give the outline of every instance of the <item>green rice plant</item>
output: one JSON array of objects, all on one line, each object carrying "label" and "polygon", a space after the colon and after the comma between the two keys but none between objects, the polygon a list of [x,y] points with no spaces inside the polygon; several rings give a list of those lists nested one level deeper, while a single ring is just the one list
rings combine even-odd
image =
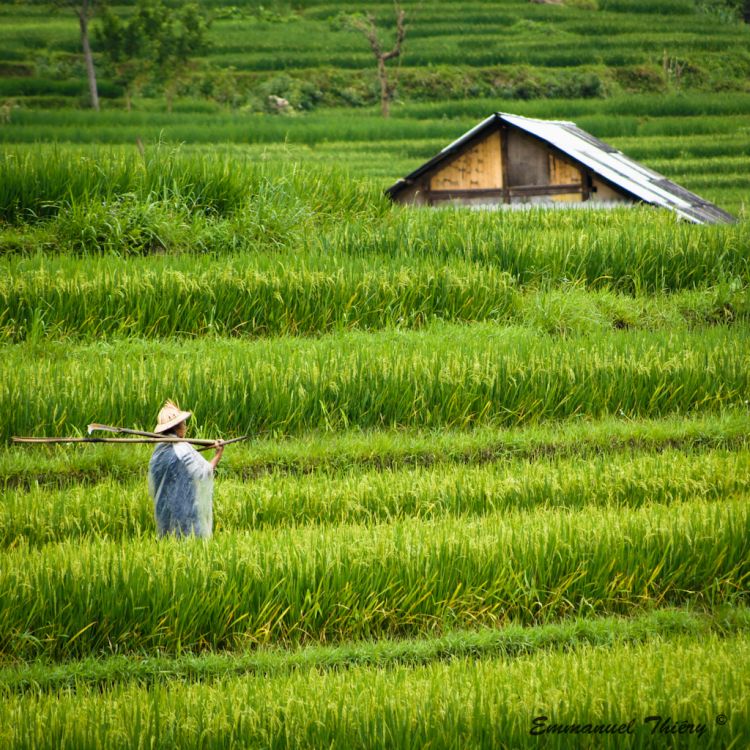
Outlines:
[{"label": "green rice plant", "polygon": [[709,190],[714,189],[716,190],[730,188],[745,188],[746,182],[743,172],[739,171],[732,174],[708,175],[695,178],[693,183],[696,188]]},{"label": "green rice plant", "polygon": [[741,131],[748,123],[748,115],[725,116],[710,116],[704,115],[692,116],[662,117],[645,120],[636,116],[620,116],[592,114],[579,116],[575,122],[581,128],[593,133],[597,133],[599,137],[611,139],[624,137],[637,138],[660,136],[678,137],[683,136],[694,137],[711,134],[731,135]]},{"label": "green rice plant", "polygon": [[[224,260],[229,276],[248,275],[253,267],[279,276],[285,269],[316,270],[346,269],[356,258],[363,273],[372,274],[374,262],[394,274],[404,266],[430,268],[452,262],[482,263],[489,278],[503,271],[521,285],[579,284],[588,288],[611,289],[631,294],[696,289],[736,278],[742,287],[750,277],[746,248],[750,223],[699,227],[678,222],[674,215],[648,207],[608,211],[572,211],[477,212],[466,209],[389,208],[378,201],[371,205],[344,183],[332,204],[311,194],[292,199],[283,186],[257,190],[245,208],[225,217],[189,210],[183,201],[115,196],[103,202],[73,203],[53,221],[13,237],[39,256],[35,259],[2,263],[10,275],[3,287],[15,284],[21,289],[33,282],[25,277],[33,270],[39,279],[63,273],[76,277],[91,261],[50,263],[35,247],[39,242],[54,250],[124,255],[165,250],[241,257]],[[216,257],[197,261],[153,261],[142,268],[195,270],[216,275]],[[103,275],[125,285],[127,274],[110,272],[119,262],[110,258],[98,265]],[[328,192],[338,191],[333,183]]]},{"label": "green rice plant", "polygon": [[747,324],[681,333],[628,331],[564,338],[548,336],[520,327],[434,324],[418,332],[345,333],[313,340],[287,338],[247,342],[207,339],[188,343],[127,341],[80,346],[50,342],[0,347],[0,435],[64,434],[95,421],[149,428],[165,398],[175,398],[195,412],[194,427],[209,434],[291,434],[306,430],[411,426],[437,428],[482,425],[511,426],[558,418],[615,416],[654,418],[670,414],[709,413],[746,405],[749,382]]},{"label": "green rice plant", "polygon": [[[514,101],[495,100],[490,107],[474,116],[464,115],[457,119],[415,119],[395,117],[384,121],[369,110],[342,116],[341,111],[332,110],[316,112],[293,119],[260,115],[173,113],[169,115],[145,114],[140,117],[127,117],[127,113],[114,111],[104,118],[94,118],[84,111],[61,114],[53,110],[18,112],[0,134],[2,142],[20,144],[49,140],[50,127],[56,134],[56,142],[67,148],[68,144],[87,143],[126,144],[139,137],[150,143],[162,141],[173,143],[187,142],[213,145],[216,141],[243,144],[261,144],[324,145],[332,140],[344,143],[360,142],[365,149],[371,141],[396,143],[405,140],[438,140],[443,147],[492,112],[498,110],[517,113],[520,108]],[[655,120],[651,137],[659,137],[662,153],[674,145],[680,147],[677,136],[695,140],[694,151],[698,153],[730,155],[735,144],[735,153],[746,153],[741,131],[747,124],[747,115],[737,115],[712,126],[722,140],[707,143],[704,135],[693,135],[688,127],[681,128],[677,117],[670,134],[658,135],[659,119]],[[638,116],[591,115],[575,118],[582,127],[591,128],[595,135],[604,138],[633,158],[642,158],[640,144],[648,134],[642,132]],[[636,143],[627,149],[620,142],[626,138]],[[565,107],[558,104],[558,117],[565,113]],[[695,127],[701,128],[701,118],[694,118]]]},{"label": "green rice plant", "polygon": [[18,77],[20,78],[6,78],[0,79],[0,97],[7,98],[11,97],[55,94],[70,97],[80,97],[86,93],[86,80],[55,80],[51,79]]},{"label": "green rice plant", "polygon": [[456,138],[455,123],[436,121],[430,123],[392,120],[384,120],[372,110],[349,112],[343,118],[341,111],[333,109],[295,118],[277,118],[266,115],[234,112],[224,114],[218,118],[213,114],[179,113],[149,113],[129,118],[125,112],[113,110],[107,113],[95,113],[83,110],[58,112],[54,110],[22,111],[15,114],[11,122],[0,131],[0,142],[18,144],[50,141],[50,128],[54,129],[54,142],[59,144],[78,143],[127,144],[139,137],[145,143],[175,143],[188,142],[210,144],[217,142],[248,143],[282,143],[286,140],[292,143],[313,145],[330,141],[334,135],[338,141],[401,140],[405,138],[439,138],[447,143]]},{"label": "green rice plant", "polygon": [[[349,430],[338,432],[311,431],[291,438],[259,437],[234,446],[225,455],[219,470],[222,479],[253,480],[269,474],[298,476],[320,471],[333,475],[359,470],[396,470],[417,467],[472,465],[526,460],[532,465],[541,460],[590,459],[602,456],[615,458],[632,452],[651,453],[680,450],[693,455],[713,451],[745,451],[750,444],[750,430],[746,406],[712,415],[655,419],[606,418],[599,420],[571,420],[510,428],[479,426],[472,430],[437,429]],[[99,445],[93,446],[50,445],[33,447],[17,446],[0,449],[0,485],[3,490],[65,489],[111,481],[132,485],[141,482],[150,451],[148,446]]]},{"label": "green rice plant", "polygon": [[276,253],[232,255],[218,271],[215,257],[155,258],[133,264],[110,257],[101,260],[49,259],[37,258],[31,263],[8,264],[13,271],[0,282],[0,329],[11,339],[25,339],[42,310],[45,329],[60,337],[148,336],[201,335],[248,336],[321,333],[349,328],[419,327],[432,319],[467,321],[492,319],[500,321],[513,315],[519,301],[515,286],[506,273],[462,260],[448,265],[417,258],[410,264],[385,257],[375,268],[369,261],[302,254],[281,259]]},{"label": "green rice plant", "polygon": [[631,293],[639,293],[684,289],[730,277],[747,278],[748,272],[745,234],[749,225],[744,223],[729,227],[698,227],[681,224],[671,215],[648,208],[589,213],[584,211],[556,212],[533,210],[511,214],[447,209],[439,211],[403,207],[395,211],[396,220],[377,227],[358,219],[336,227],[317,238],[315,243],[324,253],[335,253],[342,245],[366,258],[375,255],[402,256],[405,250],[444,259],[463,257],[497,266],[522,284],[569,280],[581,282],[590,287],[608,287]]},{"label": "green rice plant", "polygon": [[648,163],[653,159],[709,158],[711,157],[744,156],[750,155],[750,146],[737,134],[717,134],[710,139],[700,136],[685,135],[668,137],[662,136],[620,137],[611,139],[611,143],[630,157]]},{"label": "green rice plant", "polygon": [[[474,118],[478,121],[493,111],[510,111],[520,115],[545,119],[576,118],[581,116],[610,115],[610,120],[601,119],[602,124],[615,123],[620,116],[646,117],[653,118],[710,115],[750,115],[750,97],[739,93],[730,97],[722,94],[692,92],[689,97],[682,94],[646,94],[610,97],[603,100],[577,99],[553,99],[518,101],[503,101],[496,98],[475,98],[437,102],[408,102],[399,107],[394,116],[413,119],[428,120],[444,116],[450,118]],[[599,134],[602,138],[611,135],[605,132]],[[615,31],[610,27],[608,33]]]},{"label": "green rice plant", "polygon": [[[103,691],[91,686],[49,695],[33,693],[4,700],[0,709],[1,736],[5,747],[65,750],[131,749],[148,745],[155,748],[184,747],[199,742],[207,750],[236,746],[273,748],[438,747],[537,748],[541,742],[552,750],[563,750],[575,742],[596,739],[596,746],[608,750],[656,746],[714,749],[743,746],[749,742],[746,670],[736,668],[750,657],[750,640],[743,634],[726,638],[711,635],[698,641],[690,636],[677,636],[640,644],[617,644],[610,647],[582,646],[567,653],[545,652],[517,658],[474,659],[468,658],[416,667],[355,667],[345,670],[300,669],[285,675],[225,678],[205,683],[175,683],[153,686],[134,683]],[[597,735],[561,733],[551,728],[572,725],[610,727]],[[682,723],[691,733],[664,734],[664,728]],[[541,736],[530,735],[532,728],[543,731]]]},{"label": "green rice plant", "polygon": [[666,167],[672,170],[674,178],[678,181],[683,180],[691,174],[707,180],[711,176],[718,176],[742,174],[750,164],[750,158],[741,156],[728,156],[708,159],[694,158],[687,158],[679,160],[667,160],[663,162],[652,162],[652,166],[658,170],[662,170]]},{"label": "green rice plant", "polygon": [[[400,143],[430,140],[438,144],[429,157],[495,110],[551,119],[571,119],[632,157],[649,163],[650,156],[686,153],[728,156],[746,154],[748,148],[742,132],[747,128],[747,95],[738,94],[735,104],[720,106],[713,101],[699,96],[693,109],[683,110],[669,97],[663,102],[650,97],[616,98],[593,107],[584,100],[553,99],[542,102],[525,102],[494,97],[467,104],[462,101],[433,106],[410,104],[394,109],[394,117],[384,120],[371,108],[360,110],[323,109],[292,118],[233,112],[126,112],[114,110],[98,113],[84,111],[22,110],[13,113],[12,120],[0,130],[0,139],[6,143],[49,142],[51,132],[62,150],[76,143],[132,144],[138,137],[146,143],[187,143],[215,145],[221,143],[329,147],[333,143],[339,143],[328,166],[341,166],[341,153],[355,142],[366,152],[372,142],[392,143],[393,158],[403,157]],[[369,167],[382,166],[382,161],[371,154]],[[407,172],[421,164],[416,160]],[[715,137],[706,139],[707,130]]]},{"label": "green rice plant", "polygon": [[405,636],[484,624],[551,622],[570,615],[626,614],[643,607],[690,603],[711,606],[745,599],[750,568],[750,513],[745,497],[721,502],[687,501],[676,507],[653,505],[638,509],[539,510],[488,515],[480,519],[410,520],[379,526],[306,527],[217,535],[212,541],[73,539],[34,550],[22,544],[1,554],[0,584],[0,654],[15,657],[77,658],[88,654],[198,651],[244,647],[254,643],[293,643]]},{"label": "green rice plant", "polygon": [[[328,167],[324,170],[252,163],[252,154],[236,150],[222,153],[188,152],[159,147],[148,150],[143,158],[134,148],[88,153],[66,147],[48,149],[13,149],[0,158],[0,216],[17,224],[57,216],[58,221],[45,225],[39,239],[29,236],[28,247],[39,241],[52,249],[125,254],[157,249],[223,252],[252,248],[259,244],[274,247],[312,245],[315,252],[348,252],[351,244],[339,239],[344,231],[358,245],[371,246],[373,237],[381,238],[399,231],[401,253],[428,242],[437,229],[447,244],[465,248],[467,235],[477,247],[507,246],[506,226],[527,225],[535,229],[515,238],[522,258],[524,244],[533,243],[565,252],[570,241],[583,245],[583,237],[542,235],[535,223],[492,214],[486,218],[465,210],[461,235],[450,230],[454,220],[434,211],[390,211],[387,200],[372,182],[356,181],[341,171]],[[614,219],[598,212],[582,218],[596,217],[591,232],[606,226],[627,233],[625,251],[656,232],[660,244],[665,224],[674,235],[674,225],[652,210],[643,212],[619,211]],[[704,258],[684,257],[684,266],[702,274],[709,258],[715,268],[724,265],[725,256],[714,246],[707,246]],[[666,245],[655,254],[651,239],[645,243],[643,254],[662,264],[668,248],[674,264],[685,237],[679,237],[677,247]],[[386,165],[363,152],[361,168],[371,174],[382,174]],[[341,159],[341,141],[326,155],[315,149],[315,165]],[[664,161],[664,144],[671,140],[682,153],[685,139],[658,139],[658,157]],[[720,236],[744,235],[746,229],[740,228],[714,228]],[[697,149],[716,149],[720,136],[707,145],[704,137],[694,141]],[[402,132],[391,148],[381,139],[381,148],[401,151],[406,133]],[[686,187],[703,188],[707,180],[694,173]],[[681,233],[705,241],[705,236],[695,227],[683,227]],[[319,120],[328,138],[333,125],[329,114]],[[369,149],[372,138],[361,132],[357,147]],[[636,148],[649,152],[652,138],[638,140]],[[295,156],[282,157],[287,161],[311,158],[298,148]],[[431,221],[405,219],[413,214],[419,217],[437,213]],[[555,219],[543,222],[560,230],[565,223]],[[368,117],[352,119],[347,127],[369,122]],[[417,157],[420,161],[437,149],[436,145]],[[717,184],[707,183],[712,191],[730,189]],[[386,160],[391,179],[395,179],[392,160]],[[605,116],[623,127],[623,117]],[[405,172],[420,162],[403,162]],[[605,247],[610,247],[616,238],[606,236]],[[592,248],[582,247],[583,258],[591,254]],[[739,153],[729,142],[727,153]],[[542,212],[532,212],[537,225]],[[426,143],[422,131],[418,142]],[[306,137],[315,129],[307,126]],[[153,235],[165,240],[153,242]]]},{"label": "green rice plant", "polygon": [[629,0],[625,3],[624,0],[598,0],[602,10],[617,13],[622,13],[629,14],[633,13],[665,15],[671,16],[690,15],[695,14],[695,9],[679,0],[658,0],[654,3],[649,0]]},{"label": "green rice plant", "polygon": [[[439,519],[449,515],[459,518],[542,508],[583,509],[587,507],[635,508],[650,504],[675,505],[700,498],[709,503],[736,496],[750,497],[750,453],[717,451],[697,453],[668,450],[658,454],[629,454],[554,460],[515,460],[483,465],[443,464],[427,467],[374,470],[359,466],[341,470],[323,470],[308,474],[271,473],[246,483],[230,476],[220,479],[214,496],[216,533],[225,534],[256,529],[318,524],[380,523],[404,518]],[[153,508],[146,489],[144,456],[139,479],[126,482],[108,479],[94,485],[74,485],[56,490],[36,485],[28,489],[10,488],[0,492],[0,549],[26,543],[33,546],[79,538],[122,539],[154,535]]]},{"label": "green rice plant", "polygon": [[120,655],[103,658],[87,657],[81,660],[53,665],[42,660],[0,668],[0,692],[6,695],[51,692],[62,688],[76,690],[95,685],[102,689],[124,688],[128,683],[183,683],[245,675],[263,675],[267,678],[314,669],[325,671],[357,667],[393,668],[402,665],[416,667],[467,658],[521,657],[551,651],[569,651],[591,646],[615,648],[630,644],[646,644],[660,638],[672,639],[681,635],[697,639],[718,636],[745,635],[750,627],[750,608],[721,606],[710,612],[684,608],[664,608],[627,618],[619,617],[571,618],[559,623],[526,627],[517,625],[454,631],[440,637],[356,642],[351,644],[317,645],[288,649],[262,647],[244,652],[193,654],[142,658]]},{"label": "green rice plant", "polygon": [[[432,320],[471,322],[488,320],[526,325],[552,333],[571,334],[619,328],[675,329],[715,322],[738,322],[750,314],[750,295],[738,280],[715,289],[675,293],[666,298],[632,297],[602,289],[592,293],[577,285],[563,282],[558,290],[521,290],[508,273],[487,264],[456,259],[444,263],[430,257],[398,258],[343,258],[309,252],[281,257],[276,253],[233,253],[218,270],[215,256],[154,257],[129,261],[119,258],[47,258],[41,255],[0,261],[0,337],[15,342],[33,337],[84,339],[131,335],[147,337],[216,335],[229,336],[315,335],[342,329],[417,328]],[[112,226],[112,233],[96,237],[96,228],[87,224],[78,242],[122,245],[137,253],[150,253],[152,244],[166,243],[189,227],[173,221],[158,207],[144,209],[147,215],[143,222]]]}]

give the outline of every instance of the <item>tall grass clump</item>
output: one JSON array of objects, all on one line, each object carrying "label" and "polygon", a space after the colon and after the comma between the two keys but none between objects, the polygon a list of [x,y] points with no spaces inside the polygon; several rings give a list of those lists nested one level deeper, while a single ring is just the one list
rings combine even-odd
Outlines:
[{"label": "tall grass clump", "polygon": [[378,198],[373,190],[354,182],[341,170],[330,169],[314,173],[292,165],[288,167],[250,161],[234,154],[231,160],[227,155],[182,153],[179,148],[158,144],[140,152],[130,148],[97,149],[83,153],[60,147],[45,147],[34,149],[8,149],[0,157],[0,218],[9,222],[32,222],[62,214],[74,208],[94,210],[101,205],[110,206],[126,199],[141,203],[154,203],[178,207],[187,212],[198,212],[208,216],[229,216],[244,210],[255,211],[261,218],[269,207],[294,212],[295,205],[303,205],[312,213],[336,214],[340,212],[371,211]]}]

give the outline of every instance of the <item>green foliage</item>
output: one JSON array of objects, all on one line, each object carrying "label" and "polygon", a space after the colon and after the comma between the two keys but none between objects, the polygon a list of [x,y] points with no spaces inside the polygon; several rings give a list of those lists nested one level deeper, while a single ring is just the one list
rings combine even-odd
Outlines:
[{"label": "green foliage", "polygon": [[201,13],[198,5],[194,3],[182,4],[176,9],[167,8],[160,0],[138,0],[133,14],[125,22],[107,6],[101,17],[101,27],[97,29],[97,38],[101,46],[101,51],[115,63],[136,59],[163,70],[172,65],[183,63],[193,56],[203,53],[208,48],[208,21]]},{"label": "green foliage", "polygon": [[[660,68],[662,51],[700,73],[682,79],[681,85],[693,91],[744,91],[748,75],[747,29],[736,23],[735,9],[716,0],[697,5],[689,0],[666,0],[662,2],[602,2],[598,11],[588,2],[567,2],[562,8],[522,2],[507,6],[482,2],[462,7],[440,0],[424,8],[409,8],[408,44],[399,71],[399,91],[403,101],[431,101],[478,96],[516,96],[520,99],[556,96],[609,96],[624,88],[633,92],[660,90],[649,72]],[[102,62],[113,50],[122,83],[136,76],[136,66],[126,63],[123,48],[130,48],[129,56],[161,61],[161,70],[181,68],[165,61],[201,57],[200,63],[178,71],[183,79],[189,72],[194,92],[208,89],[217,71],[235,69],[242,97],[221,97],[234,106],[257,106],[263,84],[285,74],[320,91],[314,98],[329,106],[360,106],[378,101],[370,53],[360,33],[331,22],[353,10],[340,4],[244,4],[225,9],[212,5],[209,28],[205,16],[189,13],[189,6],[171,7],[162,15],[149,5],[113,4],[98,29]],[[7,62],[33,63],[38,95],[56,93],[43,82],[54,79],[44,55],[54,68],[81,67],[77,55],[80,46],[74,23],[31,13],[27,7],[13,6],[5,11],[0,39]],[[370,9],[386,23],[385,34],[393,33],[392,7],[381,4]],[[165,18],[180,17],[179,33],[165,32]],[[712,15],[710,34],[705,31],[705,11]],[[143,88],[147,96],[160,96],[160,88]],[[109,100],[120,96],[117,89],[104,92]],[[125,32],[130,24],[133,28],[130,40]],[[634,72],[624,77],[623,67]]]},{"label": "green foliage", "polygon": [[[99,51],[104,55],[118,75],[130,89],[150,78],[172,81],[178,80],[183,74],[186,63],[192,58],[205,52],[209,45],[207,37],[209,22],[202,14],[198,5],[194,3],[181,4],[175,8],[166,7],[160,0],[138,0],[134,13],[124,21],[107,6],[101,16],[101,25],[95,28]],[[168,89],[167,93],[171,100],[173,89]]]},{"label": "green foliage", "polygon": [[280,74],[263,81],[256,89],[259,99],[255,105],[255,110],[272,112],[276,110],[269,105],[269,97],[274,96],[286,99],[291,107],[298,110],[308,111],[316,108],[323,98],[323,93],[313,80],[294,78],[285,74]]},{"label": "green foliage", "polygon": [[701,11],[718,18],[722,22],[727,23],[738,20],[745,14],[750,13],[750,8],[746,0],[695,0],[697,6]]}]

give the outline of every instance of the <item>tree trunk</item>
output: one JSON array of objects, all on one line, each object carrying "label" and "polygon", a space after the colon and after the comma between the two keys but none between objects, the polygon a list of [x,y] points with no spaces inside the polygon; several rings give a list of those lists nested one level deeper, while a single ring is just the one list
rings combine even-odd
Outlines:
[{"label": "tree trunk", "polygon": [[384,118],[388,118],[389,116],[390,91],[388,85],[387,76],[387,72],[384,60],[381,56],[378,60],[378,74],[380,83],[381,95],[381,113]]},{"label": "tree trunk", "polygon": [[100,110],[95,70],[89,41],[88,28],[88,20],[89,4],[88,0],[84,0],[81,8],[78,13],[82,44],[87,72],[91,102],[92,107],[98,111]]}]

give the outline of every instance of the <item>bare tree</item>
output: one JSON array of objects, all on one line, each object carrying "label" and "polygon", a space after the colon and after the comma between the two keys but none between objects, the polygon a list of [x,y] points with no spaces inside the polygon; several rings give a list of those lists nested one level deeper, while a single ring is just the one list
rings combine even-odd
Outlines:
[{"label": "bare tree", "polygon": [[351,27],[362,32],[368,41],[370,45],[377,62],[381,96],[381,113],[384,118],[389,117],[391,100],[395,91],[397,81],[389,81],[387,69],[385,63],[390,60],[400,56],[406,32],[405,21],[405,11],[395,3],[396,17],[396,38],[394,46],[390,51],[384,52],[378,39],[375,18],[371,12],[363,15],[352,16],[349,20]]}]

